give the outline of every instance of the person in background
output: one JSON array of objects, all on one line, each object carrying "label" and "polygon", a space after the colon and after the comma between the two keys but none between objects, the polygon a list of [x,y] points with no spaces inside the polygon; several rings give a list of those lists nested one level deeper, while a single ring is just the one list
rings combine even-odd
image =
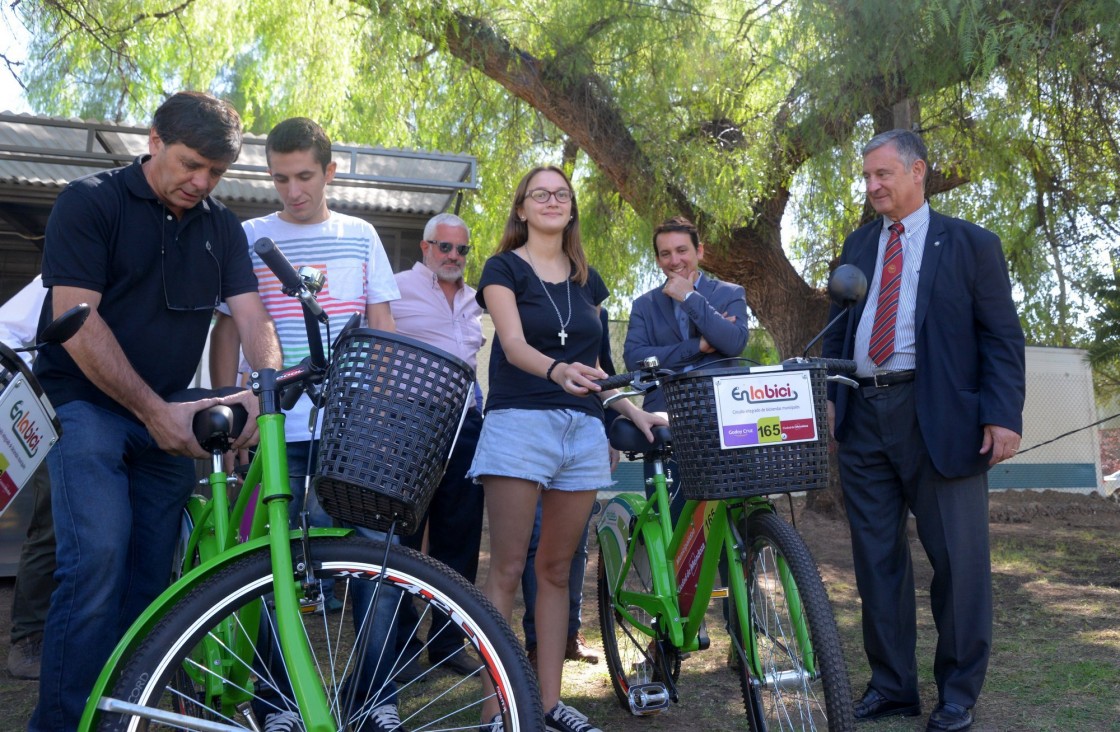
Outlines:
[{"label": "person in background", "polygon": [[251,393],[185,403],[168,402],[168,396],[187,387],[197,368],[215,307],[224,299],[244,340],[247,359],[256,368],[281,366],[276,329],[262,305],[238,217],[209,195],[241,151],[241,120],[232,106],[207,94],[183,91],[168,98],[155,112],[148,140],[149,152],[129,165],[73,180],[56,199],[47,225],[43,258],[43,284],[50,289],[41,323],[83,302],[92,308],[82,328],[64,344],[51,344],[38,351],[34,369],[62,424],[62,437],[48,455],[55,532],[58,588],[53,595],[44,631],[38,704],[29,723],[30,732],[54,732],[76,730],[88,693],[119,637],[168,584],[181,510],[194,486],[194,458],[208,457],[190,429],[194,412],[218,403],[241,403],[251,418],[234,446],[243,448],[256,440],[257,401]]},{"label": "person in background", "polygon": [[[721,360],[740,356],[749,338],[745,292],[741,286],[720,281],[699,270],[705,251],[696,226],[686,218],[677,216],[667,219],[654,229],[652,241],[655,261],[666,277],[664,285],[652,289],[635,300],[631,311],[623,355],[627,370],[636,370],[645,358],[656,357],[660,367],[683,372],[705,367]],[[643,404],[645,411],[662,412],[668,408],[661,388],[646,393]],[[671,511],[674,521],[683,508],[684,499],[678,482],[671,487],[674,493]],[[679,480],[676,461],[671,459],[665,464],[669,476]],[[647,480],[653,476],[648,463],[645,467]]]},{"label": "person in background", "polygon": [[933,732],[958,732],[969,729],[986,672],[993,638],[987,470],[1014,455],[1019,447],[1025,391],[1025,345],[999,237],[979,226],[933,212],[924,197],[929,155],[921,138],[909,130],[895,130],[875,136],[863,149],[863,176],[869,201],[880,217],[853,232],[845,241],[839,262],[858,265],[871,283],[867,296],[826,334],[823,356],[856,360],[859,388],[829,386],[829,410],[839,448],[840,474],[852,539],[855,573],[862,606],[864,647],[871,670],[871,681],[853,709],[858,721],[920,714],[916,647],[915,588],[907,531],[908,515],[915,516],[918,535],[934,570],[929,597],[938,635],[933,670],[939,697],[925,728]]},{"label": "person in background", "polygon": [[[568,620],[568,589],[571,561],[598,489],[612,485],[600,390],[593,380],[607,377],[597,364],[602,334],[598,307],[609,294],[601,278],[588,264],[580,241],[578,207],[568,177],[556,166],[531,169],[518,184],[498,252],[486,262],[479,285],[479,303],[488,309],[497,330],[491,356],[486,416],[469,476],[480,479],[485,490],[490,532],[491,562],[483,590],[507,620],[512,616],[513,602],[523,571],[538,498],[542,504],[541,536],[536,556],[537,596],[538,675],[548,730],[560,732],[596,732],[585,716],[559,700]],[[651,426],[666,422],[623,400],[614,407],[627,416],[652,440]],[[494,732],[503,728],[496,698],[484,704],[482,729]]]},{"label": "person in background", "polygon": [[[565,660],[594,664],[599,663],[599,655],[589,646],[581,631],[582,621],[583,587],[588,557],[587,545],[590,522],[590,515],[572,560],[569,578],[569,613],[567,642],[565,648]],[[526,563],[521,582],[525,608],[522,623],[527,653],[531,663],[536,666],[536,644],[535,610],[536,588],[535,557],[540,535],[541,505],[538,501]],[[600,307],[600,319],[603,332],[599,354],[599,365],[610,377],[616,373],[611,352],[608,310]],[[605,428],[609,435],[609,427],[618,413],[612,409],[605,413]],[[610,447],[610,466],[613,473],[619,461],[619,453]]]},{"label": "person in background", "polygon": [[[43,631],[51,597],[56,585],[53,575],[56,566],[53,521],[51,512],[49,470],[44,460],[34,472],[23,490],[31,492],[33,509],[21,551],[13,589],[10,637],[11,644],[7,664],[8,671],[14,678],[34,680],[39,678]],[[47,293],[38,275],[0,308],[0,342],[13,348],[31,345],[35,342],[38,322]],[[30,366],[31,355],[24,352],[22,356]]]},{"label": "person in background", "polygon": [[[477,369],[477,353],[484,343],[481,320],[482,310],[475,299],[476,291],[464,282],[463,273],[471,247],[469,229],[464,221],[452,213],[440,213],[427,221],[420,246],[422,259],[410,269],[395,275],[401,298],[390,303],[398,333],[437,347]],[[480,405],[470,405],[445,471],[416,533],[401,540],[402,544],[420,550],[427,527],[428,554],[448,565],[473,583],[477,575],[483,519],[484,494],[481,487],[467,477],[482,425]],[[464,647],[465,637],[453,626],[449,626],[446,616],[436,610],[425,646],[430,665],[463,674],[474,672],[480,664],[469,657]],[[398,618],[398,647],[412,646],[406,658],[413,658],[419,653],[415,630],[418,619],[411,604],[404,604]],[[424,673],[414,662],[396,677],[403,681]]]},{"label": "person in background", "polygon": [[[336,174],[328,136],[315,121],[297,116],[280,122],[271,130],[266,140],[267,169],[284,207],[279,212],[243,222],[249,244],[268,236],[295,266],[314,266],[326,276],[326,285],[316,298],[330,319],[330,330],[321,325],[323,344],[329,343],[327,333],[337,335],[354,312],[361,313],[368,326],[385,331],[395,330],[389,303],[400,296],[383,246],[374,227],[364,220],[331,211],[327,205],[326,188]],[[286,415],[285,429],[294,508],[290,509],[294,526],[305,504],[312,526],[333,525],[307,484],[316,457],[321,420],[310,426],[311,400],[305,393]],[[294,366],[309,354],[304,315],[281,290],[280,282],[255,253],[251,254],[265,306],[275,319],[284,356],[284,367]],[[211,336],[211,375],[215,387],[236,384],[241,338],[231,319],[220,314]],[[399,725],[395,686],[386,677],[389,669],[375,659],[363,665],[363,670],[376,669],[372,682],[363,678],[360,688],[381,690],[361,725],[361,732],[398,729]],[[383,638],[393,632],[396,600],[383,594],[377,605],[371,637]],[[265,728],[271,732],[303,729],[298,714],[294,710],[265,711]],[[369,607],[366,583],[356,583],[353,605],[358,628]],[[333,585],[322,585],[326,609],[339,609],[342,603],[333,597]],[[358,534],[384,541],[385,533],[360,527]],[[371,654],[379,650],[381,643],[369,643]]]}]

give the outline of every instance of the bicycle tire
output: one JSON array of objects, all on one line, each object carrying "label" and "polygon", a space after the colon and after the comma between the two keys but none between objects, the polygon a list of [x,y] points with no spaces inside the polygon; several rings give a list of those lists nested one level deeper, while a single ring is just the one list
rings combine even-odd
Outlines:
[{"label": "bicycle tire", "polygon": [[[381,575],[386,545],[356,537],[318,537],[310,539],[310,552],[316,584],[333,578],[346,606],[333,614],[323,607],[301,616],[338,730],[376,729],[369,712],[385,701],[383,686],[367,686],[363,699],[348,700],[347,691],[357,659],[354,650],[363,637],[369,637],[366,658],[392,676],[416,657],[407,651],[398,657],[392,643],[383,643],[353,618],[354,591],[370,590],[384,576],[379,602],[395,595],[394,611],[402,600],[423,603],[417,614],[430,621],[434,602],[472,639],[477,670],[448,677],[446,667],[430,666],[419,679],[395,684],[401,723],[411,729],[454,728],[477,728],[485,698],[481,676],[486,673],[501,692],[505,729],[538,732],[544,730],[542,703],[533,670],[515,634],[489,601],[460,575],[428,556],[394,545],[388,554],[387,571]],[[168,709],[194,718],[215,720],[238,729],[264,728],[269,715],[284,712],[298,715],[282,660],[267,661],[266,634],[243,630],[251,608],[260,608],[261,628],[275,627],[275,616],[269,602],[273,584],[269,550],[263,547],[230,564],[195,588],[158,622],[132,654],[122,660],[111,697],[150,708]],[[201,682],[219,670],[200,666],[192,655],[211,650],[217,637],[228,643],[231,629],[253,639],[252,658],[226,654],[221,669],[222,693],[208,697]],[[99,712],[93,728],[107,732],[177,729],[181,727],[132,715]],[[293,563],[298,567],[302,561],[301,541],[292,541]],[[251,684],[237,681],[248,674]]]},{"label": "bicycle tire", "polygon": [[[737,656],[735,644],[745,648],[750,641],[741,631],[739,615],[733,596],[729,596],[729,629],[750,729],[754,732],[772,732],[776,730],[830,730],[834,732],[851,732],[855,725],[851,712],[851,692],[839,635],[828,597],[811,553],[793,527],[773,512],[760,512],[748,517],[746,538],[749,545],[743,568],[751,605],[750,610],[760,662],[764,671],[764,679],[754,679],[742,658]],[[805,649],[794,632],[789,599],[778,572],[781,562],[787,566],[798,596],[808,631],[816,671],[812,674],[806,671]]]},{"label": "bicycle tire", "polygon": [[[666,659],[656,658],[656,641],[649,633],[636,627],[614,604],[605,570],[607,563],[600,550],[597,579],[598,611],[607,668],[618,703],[623,710],[631,712],[630,688],[640,685],[663,682],[666,668],[674,684],[679,677],[681,658],[676,649],[666,648]],[[653,593],[652,579],[646,546],[637,536],[633,540],[631,565],[624,584],[624,589],[645,594]],[[642,626],[652,627],[652,618],[647,612],[635,606],[626,608]]]}]

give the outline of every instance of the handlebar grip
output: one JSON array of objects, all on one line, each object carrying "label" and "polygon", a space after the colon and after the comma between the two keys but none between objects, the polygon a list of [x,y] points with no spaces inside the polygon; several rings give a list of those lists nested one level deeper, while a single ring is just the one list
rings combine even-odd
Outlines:
[{"label": "handlebar grip", "polygon": [[856,361],[851,360],[830,358],[817,357],[808,359],[815,365],[822,367],[831,373],[840,374],[855,374],[857,367]]},{"label": "handlebar grip", "polygon": [[297,272],[277,246],[273,240],[267,237],[263,237],[254,242],[254,251],[278,278],[285,289],[297,293],[302,287],[302,282]]},{"label": "handlebar grip", "polygon": [[594,382],[605,391],[629,386],[634,380],[637,374],[632,372],[628,372],[611,376],[605,379],[597,380]]}]

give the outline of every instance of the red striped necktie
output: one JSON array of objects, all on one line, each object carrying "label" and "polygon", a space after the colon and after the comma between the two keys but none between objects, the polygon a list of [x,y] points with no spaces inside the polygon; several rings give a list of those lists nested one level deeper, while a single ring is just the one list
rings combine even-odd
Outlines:
[{"label": "red striped necktie", "polygon": [[903,266],[903,256],[901,236],[905,228],[900,221],[889,226],[890,233],[883,259],[883,267],[880,280],[880,287],[873,327],[869,343],[869,356],[876,365],[882,365],[895,351],[895,335]]}]

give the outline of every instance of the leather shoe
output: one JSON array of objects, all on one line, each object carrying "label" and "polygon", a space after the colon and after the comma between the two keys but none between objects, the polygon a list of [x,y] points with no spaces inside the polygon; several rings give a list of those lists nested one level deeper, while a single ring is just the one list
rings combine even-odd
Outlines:
[{"label": "leather shoe", "polygon": [[430,655],[429,660],[433,668],[465,676],[473,674],[483,665],[472,657],[463,649],[461,649],[442,659],[436,658]]},{"label": "leather shoe", "polygon": [[595,664],[599,664],[599,656],[593,649],[588,646],[586,641],[581,632],[578,632],[568,637],[565,652],[565,659],[584,663]]},{"label": "leather shoe", "polygon": [[927,725],[927,732],[960,732],[970,729],[973,722],[973,717],[970,709],[954,703],[948,703],[942,702],[937,705],[930,716]]},{"label": "leather shoe", "polygon": [[921,714],[920,702],[904,702],[892,701],[873,688],[868,687],[862,698],[853,704],[853,715],[857,721],[870,721],[892,716],[916,716]]}]

